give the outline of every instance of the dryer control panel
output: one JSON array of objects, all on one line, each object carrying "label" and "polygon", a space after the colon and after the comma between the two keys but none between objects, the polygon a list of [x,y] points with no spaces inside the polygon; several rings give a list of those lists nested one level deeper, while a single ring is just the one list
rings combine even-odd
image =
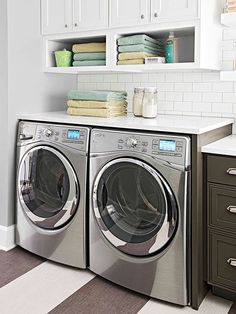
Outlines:
[{"label": "dryer control panel", "polygon": [[55,143],[62,144],[72,147],[79,150],[83,150],[88,151],[88,129],[86,128],[74,126],[60,125],[48,124],[28,122],[22,121],[19,125],[18,139],[18,143],[21,144],[29,142],[29,141],[38,142],[38,141]]},{"label": "dryer control panel", "polygon": [[190,162],[190,138],[187,136],[178,136],[166,134],[161,134],[143,133],[123,132],[100,130],[92,130],[91,145],[90,153],[115,152],[119,151],[122,152],[132,152],[144,154],[151,156],[170,162],[181,165],[185,165],[188,166]]}]

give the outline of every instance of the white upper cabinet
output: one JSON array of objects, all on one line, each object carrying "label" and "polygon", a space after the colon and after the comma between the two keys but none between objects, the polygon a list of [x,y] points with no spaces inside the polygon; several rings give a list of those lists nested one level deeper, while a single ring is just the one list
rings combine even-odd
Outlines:
[{"label": "white upper cabinet", "polygon": [[42,0],[42,34],[52,34],[72,32],[83,30],[94,30],[108,27],[108,0]]},{"label": "white upper cabinet", "polygon": [[81,30],[92,30],[100,28],[107,28],[108,26],[108,0],[74,0],[73,19],[74,25],[74,29],[78,31]]},{"label": "white upper cabinet", "polygon": [[150,23],[150,0],[110,0],[110,27],[118,27],[138,25],[146,24]]},{"label": "white upper cabinet", "polygon": [[156,23],[167,22],[171,22],[183,20],[190,19],[197,17],[197,4],[199,0],[110,0],[110,27],[137,26],[143,24]]},{"label": "white upper cabinet", "polygon": [[197,0],[151,0],[151,21],[155,23],[168,21],[179,20],[183,20],[195,18],[197,17]]},{"label": "white upper cabinet", "polygon": [[72,31],[72,27],[73,27],[71,16],[72,12],[72,0],[41,0],[42,20],[42,33],[45,34],[64,33]]}]

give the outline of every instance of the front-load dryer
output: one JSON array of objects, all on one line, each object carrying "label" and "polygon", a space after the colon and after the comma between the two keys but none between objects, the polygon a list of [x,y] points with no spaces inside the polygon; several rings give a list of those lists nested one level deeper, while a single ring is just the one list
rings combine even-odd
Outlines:
[{"label": "front-load dryer", "polygon": [[186,306],[189,302],[189,291],[190,271],[188,238],[189,239],[190,194],[190,138],[186,136],[179,136],[164,134],[142,133],[94,129],[91,133],[90,162],[90,202],[89,237],[89,266],[90,270],[109,280],[120,285],[152,297]]},{"label": "front-load dryer", "polygon": [[24,249],[51,260],[76,267],[82,268],[86,268],[86,199],[87,177],[88,149],[89,135],[90,129],[83,127],[22,121],[19,123],[17,143],[17,179],[16,183],[17,189],[16,214],[17,221],[16,228],[16,243]]}]

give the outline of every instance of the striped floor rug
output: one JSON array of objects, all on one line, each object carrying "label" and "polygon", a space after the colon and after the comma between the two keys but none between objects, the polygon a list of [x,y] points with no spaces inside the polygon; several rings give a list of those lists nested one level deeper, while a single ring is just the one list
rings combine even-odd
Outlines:
[{"label": "striped floor rug", "polygon": [[186,314],[196,313],[203,314],[236,314],[236,305],[229,301],[216,297],[209,293],[203,302],[198,312],[195,311],[188,307],[182,307],[155,300],[113,284],[95,275],[87,270],[80,270],[51,262],[32,254],[17,247],[9,252],[0,251],[0,314],[47,314],[45,313],[57,314],[134,314],[138,313],[143,314],[177,314],[181,313]]}]

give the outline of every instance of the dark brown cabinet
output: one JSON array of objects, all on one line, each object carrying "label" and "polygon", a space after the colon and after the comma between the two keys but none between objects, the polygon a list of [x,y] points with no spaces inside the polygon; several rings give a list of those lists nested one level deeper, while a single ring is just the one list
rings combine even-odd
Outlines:
[{"label": "dark brown cabinet", "polygon": [[207,191],[207,232],[208,236],[207,259],[208,264],[207,271],[207,279],[209,284],[210,284],[219,291],[223,291],[223,296],[227,295],[227,291],[230,298],[236,298],[236,157],[229,157],[213,155],[206,155]]}]

